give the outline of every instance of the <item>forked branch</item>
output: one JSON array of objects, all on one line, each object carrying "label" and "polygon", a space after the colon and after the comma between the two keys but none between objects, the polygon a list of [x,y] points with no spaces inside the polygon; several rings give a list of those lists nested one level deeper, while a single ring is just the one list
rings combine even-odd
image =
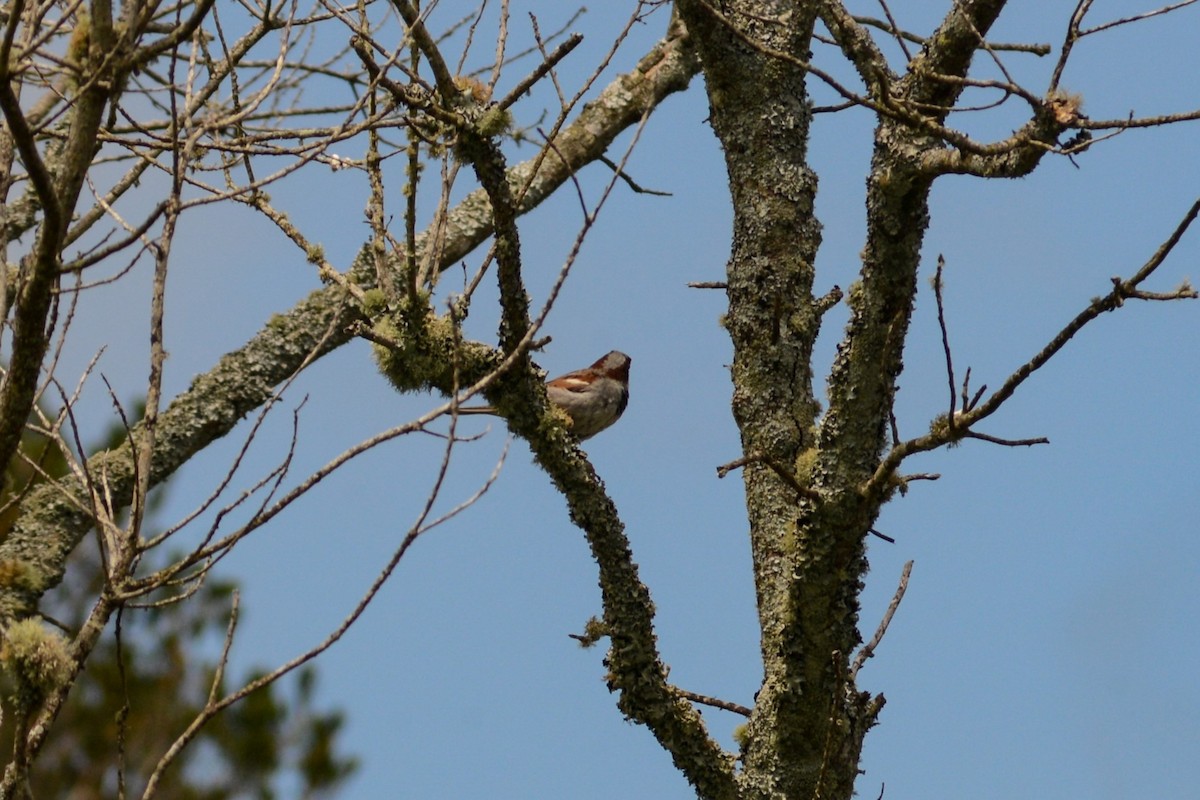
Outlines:
[{"label": "forked branch", "polygon": [[996,392],[969,409],[954,415],[953,421],[941,426],[935,425],[929,434],[894,444],[864,488],[867,496],[877,496],[886,489],[892,475],[906,457],[916,453],[929,451],[958,439],[970,437],[1010,446],[1021,446],[1046,442],[1043,438],[1014,440],[1005,440],[970,431],[972,425],[996,412],[1029,377],[1048,363],[1080,330],[1103,314],[1121,308],[1127,300],[1162,301],[1197,299],[1200,295],[1186,280],[1171,292],[1152,292],[1141,289],[1141,284],[1162,265],[1200,214],[1200,198],[1191,206],[1173,231],[1148,260],[1128,279],[1112,278],[1112,289],[1104,296],[1095,298],[1036,354],[1011,374]]}]

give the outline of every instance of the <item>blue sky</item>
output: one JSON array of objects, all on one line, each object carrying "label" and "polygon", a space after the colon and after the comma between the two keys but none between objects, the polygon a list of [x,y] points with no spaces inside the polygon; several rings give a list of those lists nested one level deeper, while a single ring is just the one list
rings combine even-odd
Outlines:
[{"label": "blue sky", "polygon": [[[916,561],[908,593],[882,646],[860,675],[861,687],[888,696],[880,725],[867,738],[860,795],[929,800],[1039,796],[1096,800],[1188,796],[1197,782],[1200,542],[1195,471],[1200,434],[1200,307],[1193,302],[1129,306],[1095,321],[982,428],[995,436],[1048,436],[1051,445],[1013,450],[975,442],[913,459],[908,468],[944,475],[886,506],[877,526],[897,541],[872,540],[861,627],[870,635],[887,605],[904,562]],[[421,538],[357,626],[320,661],[320,699],[350,715],[343,744],[364,761],[346,796],[685,798],[693,794],[645,729],[623,722],[603,684],[602,648],[584,651],[569,636],[600,610],[596,573],[584,540],[522,442],[514,442],[499,481],[473,509]],[[750,705],[760,674],[741,476],[717,479],[715,468],[739,455],[729,408],[729,341],[718,325],[723,293],[685,288],[688,281],[721,280],[729,247],[730,201],[700,79],[656,112],[628,164],[633,178],[672,197],[636,196],[619,186],[590,235],[546,330],[554,340],[538,360],[553,375],[584,365],[614,347],[633,356],[631,404],[620,423],[585,446],[624,517],[643,578],[654,594],[662,653],[681,687]],[[1200,142],[1194,125],[1126,133],[1070,161],[1051,157],[1023,181],[945,178],[934,188],[923,278],[945,256],[947,313],[958,370],[971,366],[975,385],[997,386],[1089,301],[1146,260],[1199,194]],[[314,645],[349,611],[416,517],[441,451],[438,439],[410,436],[366,455],[242,545],[224,566],[243,586],[243,622],[233,656],[239,667],[277,664]],[[184,219],[168,289],[167,386],[172,395],[319,283],[311,268],[262,219],[216,207]],[[1063,81],[1094,119],[1196,108],[1196,10],[1085,39]],[[298,479],[357,441],[429,408],[430,397],[398,396],[375,371],[367,346],[355,343],[317,364],[284,397],[287,410],[305,398],[295,470]],[[853,280],[864,229],[863,191],[873,123],[866,111],[818,116],[810,155],[820,179],[818,291]],[[126,398],[144,391],[148,273],[145,269],[85,300],[64,367],[77,372],[100,343],[108,343],[100,368]],[[363,176],[317,169],[276,186],[271,196],[344,267],[365,238]],[[931,292],[925,279],[909,340],[897,414],[902,435],[916,435],[946,406],[944,365]],[[578,201],[566,191],[521,221],[526,274],[535,302],[543,299],[581,222]],[[243,426],[182,471],[171,489],[164,519],[181,517],[205,496],[245,434]],[[504,424],[493,420],[488,435],[458,452],[438,509],[447,510],[484,482],[505,444]],[[1015,4],[994,38],[1059,44],[1073,3]],[[632,4],[593,7],[576,25],[588,38],[562,68],[569,88],[598,61]],[[248,485],[283,456],[291,421],[286,409],[269,422],[241,474]],[[1194,231],[1146,288],[1166,291],[1196,273],[1200,231]],[[639,26],[605,75],[628,70],[666,25],[662,10]],[[1005,64],[1036,93],[1045,86],[1054,59],[1008,55]],[[894,8],[904,26],[927,31],[950,2],[918,2]],[[1014,112],[955,121],[981,136],[1001,137],[1021,122]],[[826,317],[816,371],[823,376],[847,314],[839,307]],[[495,316],[481,296],[468,326],[471,335],[494,341]],[[705,709],[713,734],[732,750],[733,715]],[[551,98],[543,91],[515,107],[519,121],[533,122]],[[533,3],[546,31],[570,15],[555,3]],[[597,166],[580,176],[586,197],[596,199],[608,176]],[[819,46],[817,61],[853,81],[836,52]],[[1144,8],[1110,2],[1094,12],[1109,19]],[[95,386],[87,399],[97,421],[108,413]],[[525,9],[514,6],[514,36],[527,36]],[[492,45],[477,45],[473,63],[486,64]]]}]

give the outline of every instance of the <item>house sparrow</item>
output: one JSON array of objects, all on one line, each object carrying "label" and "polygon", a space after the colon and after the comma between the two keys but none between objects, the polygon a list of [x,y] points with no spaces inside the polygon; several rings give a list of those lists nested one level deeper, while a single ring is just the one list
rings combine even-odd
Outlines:
[{"label": "house sparrow", "polygon": [[[587,368],[568,373],[547,382],[546,389],[549,400],[568,415],[571,421],[571,430],[581,440],[589,438],[615,423],[626,408],[629,395],[628,382],[631,357],[614,349]],[[458,414],[496,414],[494,407],[459,407]]]}]

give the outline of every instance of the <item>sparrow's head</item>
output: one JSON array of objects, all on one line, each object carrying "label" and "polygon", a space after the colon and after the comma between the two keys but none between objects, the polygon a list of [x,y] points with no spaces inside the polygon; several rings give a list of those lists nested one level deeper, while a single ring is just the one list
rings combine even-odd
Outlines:
[{"label": "sparrow's head", "polygon": [[591,369],[610,378],[627,383],[629,379],[629,373],[631,358],[622,352],[613,350],[608,353],[591,365]]}]

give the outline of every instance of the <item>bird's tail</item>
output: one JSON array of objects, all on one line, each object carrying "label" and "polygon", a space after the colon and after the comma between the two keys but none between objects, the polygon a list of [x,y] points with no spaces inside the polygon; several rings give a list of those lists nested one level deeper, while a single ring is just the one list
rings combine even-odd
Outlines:
[{"label": "bird's tail", "polygon": [[457,410],[457,414],[464,415],[482,414],[491,415],[496,415],[496,410],[494,407],[486,406],[469,406],[465,407],[461,406]]}]

